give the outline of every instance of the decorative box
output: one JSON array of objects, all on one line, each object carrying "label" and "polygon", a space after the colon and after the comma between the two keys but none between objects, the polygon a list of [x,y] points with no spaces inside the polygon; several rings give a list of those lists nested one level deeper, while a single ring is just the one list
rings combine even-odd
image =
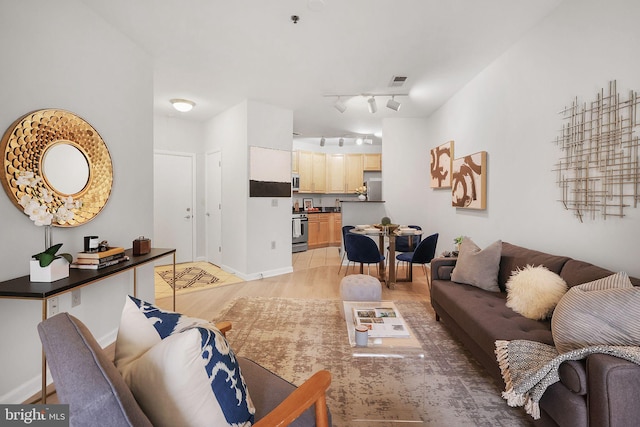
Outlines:
[{"label": "decorative box", "polygon": [[151,251],[151,240],[142,236],[137,239],[133,240],[133,255],[135,256],[147,254]]}]

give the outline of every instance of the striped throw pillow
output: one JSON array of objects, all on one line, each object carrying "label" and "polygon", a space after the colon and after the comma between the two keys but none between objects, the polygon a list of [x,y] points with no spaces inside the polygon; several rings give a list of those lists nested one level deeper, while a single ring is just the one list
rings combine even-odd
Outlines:
[{"label": "striped throw pillow", "polygon": [[552,316],[552,334],[556,348],[560,353],[595,345],[627,345],[636,346],[640,345],[640,288],[634,287],[626,273],[622,272],[591,282],[572,287],[559,301]]}]

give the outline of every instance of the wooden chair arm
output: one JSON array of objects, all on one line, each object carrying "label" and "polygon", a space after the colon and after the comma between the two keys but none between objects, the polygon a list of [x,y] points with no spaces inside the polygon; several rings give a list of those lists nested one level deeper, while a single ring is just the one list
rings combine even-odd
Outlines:
[{"label": "wooden chair arm", "polygon": [[216,328],[220,330],[225,337],[226,335],[226,333],[232,329],[232,323],[229,321],[221,321],[223,322],[218,322],[215,324]]},{"label": "wooden chair arm", "polygon": [[294,391],[281,403],[267,415],[255,423],[253,427],[275,427],[286,426],[291,423],[315,403],[316,427],[328,427],[328,416],[326,402],[326,392],[331,382],[331,373],[325,369],[317,372]]}]

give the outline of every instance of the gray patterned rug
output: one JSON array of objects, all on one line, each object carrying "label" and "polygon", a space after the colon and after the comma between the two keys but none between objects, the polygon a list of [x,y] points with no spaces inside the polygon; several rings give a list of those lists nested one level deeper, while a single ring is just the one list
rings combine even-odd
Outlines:
[{"label": "gray patterned rug", "polygon": [[334,426],[374,426],[399,425],[397,420],[411,420],[410,425],[430,426],[532,426],[531,420],[521,408],[510,408],[500,395],[501,390],[462,346],[436,321],[432,307],[419,302],[397,301],[396,305],[423,345],[425,359],[353,358],[347,335],[345,322],[342,313],[342,302],[337,300],[311,300],[276,298],[238,298],[229,304],[216,320],[232,320],[233,328],[228,336],[231,346],[238,355],[250,358],[295,384],[299,385],[317,370],[326,369],[332,373],[332,381],[327,400],[332,413]]}]

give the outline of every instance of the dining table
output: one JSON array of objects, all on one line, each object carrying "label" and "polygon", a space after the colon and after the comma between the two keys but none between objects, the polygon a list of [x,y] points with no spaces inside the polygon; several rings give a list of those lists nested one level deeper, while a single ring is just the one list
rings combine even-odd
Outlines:
[{"label": "dining table", "polygon": [[[396,282],[402,282],[411,281],[408,279],[396,279],[395,258],[396,236],[406,236],[421,235],[423,231],[404,226],[361,225],[359,225],[349,231],[352,233],[371,236],[378,236],[379,241],[378,245],[380,253],[383,257],[379,264],[379,278],[381,282],[385,283],[389,289],[395,289]],[[387,257],[384,259],[385,239],[388,239],[388,263],[389,267],[387,273],[386,262]],[[413,239],[409,239],[410,248],[413,243]],[[361,265],[361,273],[363,273],[363,266]]]}]

